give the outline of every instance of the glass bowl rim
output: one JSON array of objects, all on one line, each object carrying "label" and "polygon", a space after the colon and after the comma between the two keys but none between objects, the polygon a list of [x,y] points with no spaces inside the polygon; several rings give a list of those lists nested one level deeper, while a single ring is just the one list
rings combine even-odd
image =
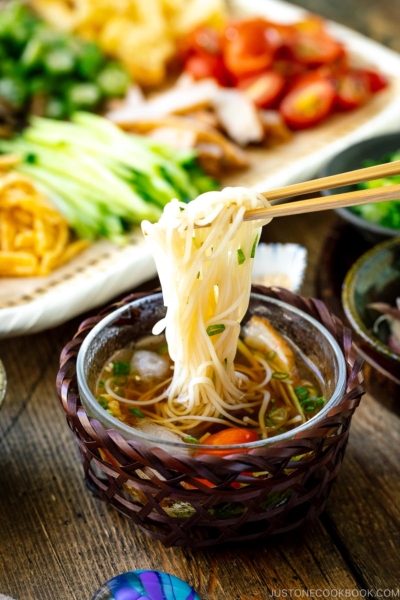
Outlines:
[{"label": "glass bowl rim", "polygon": [[[175,442],[160,439],[135,429],[123,423],[102,409],[91,392],[84,376],[84,365],[86,354],[91,343],[102,329],[114,321],[130,307],[134,307],[146,300],[162,298],[162,291],[139,298],[115,310],[101,320],[89,333],[84,340],[78,352],[76,370],[80,397],[84,396],[87,404],[93,409],[92,413],[102,424],[107,429],[118,429],[129,435],[133,432],[133,436],[144,442],[149,442],[171,448],[179,448],[187,450],[199,450],[199,444],[191,444],[184,442]],[[306,313],[286,302],[257,293],[252,292],[251,297],[277,305],[291,312],[304,319],[318,329],[331,345],[338,363],[338,375],[336,387],[330,399],[320,412],[308,421],[289,431],[267,439],[235,445],[219,445],[212,446],[212,450],[227,450],[232,448],[236,453],[238,449],[249,450],[272,445],[294,438],[297,434],[314,426],[316,422],[322,419],[330,409],[338,404],[345,390],[347,379],[346,361],[338,344],[329,331],[318,321]],[[109,423],[110,427],[104,425],[105,421]],[[81,397],[82,406],[86,409]]]}]

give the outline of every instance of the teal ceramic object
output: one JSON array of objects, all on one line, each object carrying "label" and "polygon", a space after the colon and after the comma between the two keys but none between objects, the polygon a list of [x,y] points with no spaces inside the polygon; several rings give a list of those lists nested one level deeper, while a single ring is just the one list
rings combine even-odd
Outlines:
[{"label": "teal ceramic object", "polygon": [[367,359],[371,358],[394,380],[400,384],[400,356],[386,344],[390,329],[380,326],[378,335],[372,331],[374,323],[381,314],[368,306],[374,302],[384,302],[396,307],[396,298],[400,296],[400,237],[396,237],[374,247],[363,255],[353,266],[346,276],[343,287],[342,298],[343,306],[348,320],[362,341],[360,349],[366,349]]},{"label": "teal ceramic object", "polygon": [[200,600],[199,596],[191,586],[182,580],[176,577],[160,571],[138,570],[122,574],[112,579],[102,586],[93,596],[91,600]]}]

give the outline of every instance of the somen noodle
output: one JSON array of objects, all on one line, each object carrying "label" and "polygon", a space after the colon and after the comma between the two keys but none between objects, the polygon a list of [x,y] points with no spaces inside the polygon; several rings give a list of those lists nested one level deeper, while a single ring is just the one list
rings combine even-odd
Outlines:
[{"label": "somen noodle", "polygon": [[241,323],[249,305],[252,266],[262,226],[270,221],[244,222],[243,217],[247,210],[265,207],[270,205],[263,196],[254,191],[242,188],[227,188],[220,192],[207,192],[188,204],[173,200],[167,205],[158,223],[142,222],[142,229],[153,253],[162,286],[166,316],[153,327],[154,340],[139,344],[114,356],[102,372],[98,387],[99,401],[109,412],[126,422],[140,428],[148,421],[172,431],[182,437],[197,435],[201,440],[222,428],[251,428],[265,438],[282,430],[294,427],[319,410],[323,403],[314,384],[298,375],[292,348],[277,333],[266,319],[254,317],[245,325],[241,339]]}]

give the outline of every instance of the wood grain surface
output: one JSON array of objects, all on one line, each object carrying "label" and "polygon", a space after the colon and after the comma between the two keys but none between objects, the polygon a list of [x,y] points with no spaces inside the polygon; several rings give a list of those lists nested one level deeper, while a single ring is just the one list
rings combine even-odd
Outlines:
[{"label": "wood grain surface", "polygon": [[[60,350],[76,331],[80,318],[42,334],[0,341],[0,355],[8,373],[8,392],[0,416],[0,592],[20,600],[90,600],[93,593],[104,581],[125,570],[151,568],[164,570],[183,578],[196,587],[202,600],[265,600],[271,596],[316,597],[331,593],[338,598],[340,591],[354,597],[361,592],[368,597],[383,597],[381,589],[396,594],[400,584],[400,419],[369,396],[364,399],[354,418],[349,445],[341,473],[322,517],[306,529],[258,544],[241,545],[203,551],[174,548],[167,550],[138,531],[124,518],[93,497],[84,484],[75,442],[67,427],[55,393],[54,384]],[[400,18],[400,2],[378,3],[371,0],[303,0],[299,3],[395,46],[399,43],[394,33],[394,20]],[[264,232],[264,241],[297,242],[308,248],[308,266],[302,293],[313,296],[315,275],[320,267],[320,255],[323,242],[337,218],[329,212],[275,220]]]}]

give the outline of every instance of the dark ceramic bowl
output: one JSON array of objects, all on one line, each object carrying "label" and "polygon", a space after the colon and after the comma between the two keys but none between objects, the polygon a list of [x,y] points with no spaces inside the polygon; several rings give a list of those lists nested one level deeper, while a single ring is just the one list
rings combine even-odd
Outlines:
[{"label": "dark ceramic bowl", "polygon": [[373,333],[373,324],[381,314],[368,306],[374,302],[385,302],[396,307],[396,298],[400,296],[400,236],[386,241],[374,247],[360,257],[347,274],[343,284],[342,299],[343,305],[347,318],[357,335],[359,349],[367,361],[400,386],[400,355],[394,352],[386,343],[388,332],[384,327],[379,327],[379,334]]},{"label": "dark ceramic bowl", "polygon": [[[387,154],[394,152],[400,149],[400,132],[398,133],[388,134],[364,140],[348,148],[331,159],[321,170],[319,174],[322,177],[338,174],[357,169],[362,168],[365,160],[370,159],[379,160]],[[361,218],[346,208],[336,209],[336,211],[339,215],[357,228],[366,240],[370,243],[375,244],[391,237],[400,235],[400,230],[388,228]],[[353,185],[340,188],[324,190],[322,193],[324,196],[356,190],[357,186]]]}]

